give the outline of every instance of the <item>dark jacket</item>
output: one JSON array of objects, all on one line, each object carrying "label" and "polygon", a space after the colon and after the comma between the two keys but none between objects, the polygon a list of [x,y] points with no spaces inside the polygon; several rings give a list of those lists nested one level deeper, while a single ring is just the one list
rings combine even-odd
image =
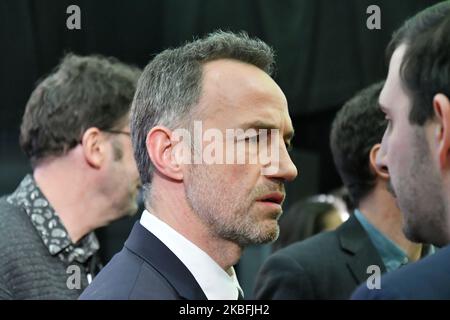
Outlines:
[{"label": "dark jacket", "polygon": [[265,263],[261,269],[257,278],[255,290],[255,297],[259,299],[348,299],[359,284],[367,280],[371,273],[367,273],[368,266],[375,265],[380,267],[381,272],[385,272],[385,267],[376,249],[373,245],[367,234],[356,218],[352,216],[336,230],[319,234],[309,239],[295,243],[274,253]]},{"label": "dark jacket", "polygon": [[81,300],[106,299],[184,299],[203,300],[207,298],[193,276],[183,263],[157,238],[142,226],[138,220],[134,226],[122,250],[106,265],[80,297]]},{"label": "dark jacket", "polygon": [[381,277],[381,288],[369,290],[366,286],[361,285],[352,297],[352,299],[450,299],[450,245],[439,250],[434,254],[419,261],[392,272]]}]

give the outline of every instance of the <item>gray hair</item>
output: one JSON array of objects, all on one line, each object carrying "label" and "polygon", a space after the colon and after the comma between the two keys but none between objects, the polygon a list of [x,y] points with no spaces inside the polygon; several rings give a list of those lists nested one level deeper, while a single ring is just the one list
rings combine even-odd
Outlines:
[{"label": "gray hair", "polygon": [[151,128],[158,125],[164,126],[172,130],[184,124],[188,124],[194,108],[198,103],[201,95],[202,83],[202,66],[207,62],[222,59],[231,59],[250,64],[259,68],[271,76],[274,68],[274,53],[271,47],[259,39],[252,39],[244,32],[237,34],[220,30],[210,34],[206,37],[189,42],[182,46],[174,49],[168,49],[160,53],[147,65],[138,82],[137,90],[134,97],[131,114],[131,132],[135,158],[143,185],[148,190],[150,186],[154,168],[146,150],[146,137]]}]

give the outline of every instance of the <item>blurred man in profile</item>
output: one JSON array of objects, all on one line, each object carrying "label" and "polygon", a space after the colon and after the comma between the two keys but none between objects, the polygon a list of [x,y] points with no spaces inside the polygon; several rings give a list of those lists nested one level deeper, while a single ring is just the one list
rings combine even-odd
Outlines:
[{"label": "blurred man in profile", "polygon": [[129,113],[140,70],[113,59],[96,56],[83,57],[70,54],[65,57],[57,68],[36,87],[27,103],[21,126],[20,144],[32,164],[33,173],[26,176],[13,193],[0,199],[0,299],[76,299],[100,267],[96,252],[99,246],[93,231],[127,214],[134,214],[137,210],[137,196],[140,183],[137,168],[133,157],[129,123]]},{"label": "blurred man in profile", "polygon": [[[287,151],[294,133],[285,96],[271,76],[274,60],[272,49],[259,39],[251,39],[247,35],[228,32],[216,32],[206,37],[160,53],[146,67],[140,79],[133,105],[131,125],[135,155],[142,180],[145,186],[145,209],[140,221],[136,223],[122,251],[114,257],[82,295],[82,299],[237,299],[243,295],[233,268],[246,246],[274,241],[278,235],[278,219],[282,211],[281,206],[285,196],[284,182],[296,178],[297,171]],[[274,154],[268,161],[245,161],[241,163],[224,161],[223,155],[233,154],[237,145],[244,147],[243,155],[248,159],[259,153],[260,147],[269,145]],[[214,131],[214,137],[179,141],[178,132],[189,133],[195,131],[196,124],[201,124],[205,133]],[[211,139],[224,149],[208,153]],[[215,154],[217,162],[205,161],[209,154]],[[200,161],[185,161],[193,155],[198,156]],[[241,133],[228,135],[229,130]],[[270,137],[262,133],[271,131]]]}]

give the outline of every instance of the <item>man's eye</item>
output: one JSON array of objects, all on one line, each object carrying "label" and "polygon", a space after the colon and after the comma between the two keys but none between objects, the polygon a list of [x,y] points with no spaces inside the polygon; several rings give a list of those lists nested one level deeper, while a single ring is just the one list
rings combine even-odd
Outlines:
[{"label": "man's eye", "polygon": [[245,140],[249,142],[255,143],[256,141],[256,143],[259,142],[259,135],[253,135],[255,136],[246,137]]}]

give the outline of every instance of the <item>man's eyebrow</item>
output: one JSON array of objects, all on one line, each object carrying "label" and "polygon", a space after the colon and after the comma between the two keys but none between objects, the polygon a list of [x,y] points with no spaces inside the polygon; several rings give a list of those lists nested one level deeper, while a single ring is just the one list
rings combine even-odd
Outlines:
[{"label": "man's eyebrow", "polygon": [[279,129],[278,127],[273,124],[264,121],[258,120],[254,120],[256,121],[247,122],[242,124],[240,127],[245,130],[250,129],[269,129],[267,130],[274,129]]},{"label": "man's eyebrow", "polygon": [[[240,126],[244,131],[250,129],[254,129],[258,130],[260,129],[264,129],[268,130],[275,129],[279,130],[279,127],[271,123],[260,120],[254,120],[256,121],[247,122],[243,124]],[[295,132],[293,129],[289,131],[282,137],[286,140],[291,141],[295,134]]]}]

